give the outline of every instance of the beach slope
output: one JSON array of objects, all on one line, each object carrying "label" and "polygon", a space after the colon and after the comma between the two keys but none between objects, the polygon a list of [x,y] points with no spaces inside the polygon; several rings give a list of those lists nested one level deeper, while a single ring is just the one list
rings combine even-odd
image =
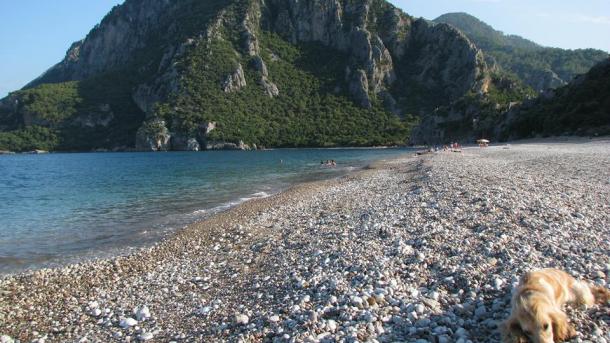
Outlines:
[{"label": "beach slope", "polygon": [[[0,333],[21,340],[110,342],[115,341],[226,341],[331,342],[335,341],[478,342],[499,342],[498,323],[508,316],[511,286],[527,269],[542,267],[561,267],[573,275],[609,286],[610,258],[610,140],[571,140],[562,142],[541,142],[411,156],[383,162],[339,179],[305,184],[268,198],[248,202],[181,231],[156,246],[129,256],[8,277],[0,280]],[[581,339],[599,342],[610,339],[610,314],[607,308],[567,309]]]}]

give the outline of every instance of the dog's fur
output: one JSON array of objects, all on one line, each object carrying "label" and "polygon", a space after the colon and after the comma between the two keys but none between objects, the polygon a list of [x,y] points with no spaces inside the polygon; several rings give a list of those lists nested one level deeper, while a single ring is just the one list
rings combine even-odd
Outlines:
[{"label": "dog's fur", "polygon": [[512,308],[510,317],[503,323],[501,329],[504,343],[525,343],[529,341],[536,343],[550,343],[564,341],[577,335],[574,329],[569,323],[567,316],[562,310],[562,306],[567,303],[574,303],[588,307],[596,303],[601,304],[607,304],[610,298],[610,291],[602,287],[593,286],[586,282],[576,280],[565,272],[555,269],[543,269],[529,272],[523,276],[513,295],[511,304]]}]

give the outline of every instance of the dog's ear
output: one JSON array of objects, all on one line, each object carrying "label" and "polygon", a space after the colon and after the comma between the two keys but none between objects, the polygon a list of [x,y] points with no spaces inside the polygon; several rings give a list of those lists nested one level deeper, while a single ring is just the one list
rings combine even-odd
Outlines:
[{"label": "dog's ear", "polygon": [[595,286],[590,287],[590,288],[594,296],[595,302],[595,303],[603,305],[608,305],[610,302],[610,290],[607,289],[603,287]]},{"label": "dog's ear", "polygon": [[552,321],[553,336],[556,341],[564,341],[576,336],[576,332],[574,328],[570,324],[566,314],[560,311],[556,311],[549,314]]},{"label": "dog's ear", "polygon": [[502,337],[502,343],[527,343],[527,339],[517,319],[512,316],[500,325],[500,329]]}]

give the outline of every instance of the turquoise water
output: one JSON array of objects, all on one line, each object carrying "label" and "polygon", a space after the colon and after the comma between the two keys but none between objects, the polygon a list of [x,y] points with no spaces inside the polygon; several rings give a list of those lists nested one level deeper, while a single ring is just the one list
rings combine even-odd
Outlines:
[{"label": "turquoise water", "polygon": [[[83,259],[118,254],[155,242],[169,232],[251,198],[267,196],[298,182],[335,177],[376,160],[404,154],[407,149],[288,149],[253,152],[229,151],[190,153],[97,153],[0,156],[0,273],[10,273],[32,268],[54,266]],[[335,159],[338,163],[336,168],[320,167],[320,160]]]}]

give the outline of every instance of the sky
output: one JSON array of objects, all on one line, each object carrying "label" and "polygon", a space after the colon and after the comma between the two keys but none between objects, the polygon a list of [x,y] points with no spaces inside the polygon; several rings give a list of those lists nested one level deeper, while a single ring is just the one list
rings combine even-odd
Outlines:
[{"label": "sky", "polygon": [[[62,60],[71,43],[81,39],[95,26],[112,7],[123,2],[122,0],[0,0],[0,99],[11,91],[19,89],[58,62]],[[412,16],[433,19],[447,12],[466,12],[475,16],[497,29],[506,33],[520,35],[543,45],[568,49],[583,48],[597,48],[610,52],[610,0],[389,0]]]}]

